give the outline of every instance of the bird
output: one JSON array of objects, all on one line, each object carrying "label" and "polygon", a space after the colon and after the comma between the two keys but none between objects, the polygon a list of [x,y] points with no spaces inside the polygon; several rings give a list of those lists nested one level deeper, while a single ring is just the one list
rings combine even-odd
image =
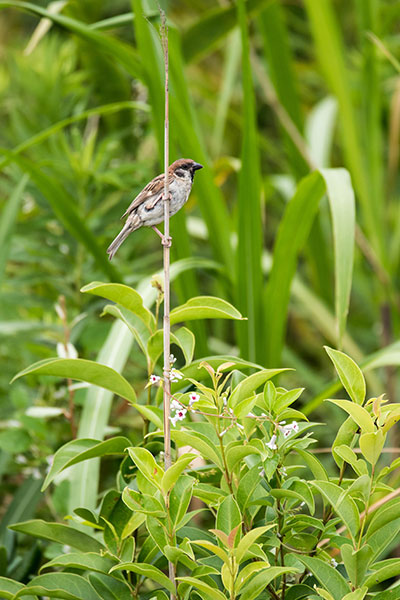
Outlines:
[{"label": "bird", "polygon": [[[131,203],[121,218],[123,220],[126,216],[126,221],[121,231],[106,250],[111,260],[121,245],[132,232],[143,226],[150,227],[160,236],[164,245],[170,245],[170,238],[168,239],[155,227],[164,221],[164,172],[149,182]],[[194,178],[195,171],[204,167],[191,159],[182,158],[173,162],[168,169],[168,179],[170,199],[170,217],[177,213],[187,201],[190,194]]]}]

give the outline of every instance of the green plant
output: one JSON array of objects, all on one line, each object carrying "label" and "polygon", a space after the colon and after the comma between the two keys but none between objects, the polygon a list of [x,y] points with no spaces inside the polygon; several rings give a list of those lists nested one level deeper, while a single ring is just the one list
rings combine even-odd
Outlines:
[{"label": "green plant", "polygon": [[[382,470],[376,469],[388,431],[400,418],[399,406],[385,402],[383,397],[366,400],[366,385],[361,371],[348,355],[326,348],[350,400],[329,400],[349,415],[340,428],[331,449],[338,469],[330,475],[311,449],[316,440],[311,431],[321,424],[309,422],[294,406],[303,389],[287,389],[272,382],[272,378],[285,375],[286,369],[266,369],[228,355],[192,362],[194,338],[184,327],[173,332],[172,340],[181,353],[182,368],[176,369],[172,385],[172,438],[175,450],[174,463],[165,473],[162,466],[162,415],[160,407],[162,378],[154,374],[139,400],[131,384],[114,370],[96,362],[73,359],[51,359],[34,364],[16,376],[48,375],[81,380],[107,389],[127,400],[143,419],[143,442],[133,447],[128,437],[115,436],[106,440],[74,439],[57,450],[42,489],[48,488],[66,468],[94,458],[113,456],[121,458],[114,487],[102,490],[101,501],[94,510],[78,506],[70,517],[79,527],[33,519],[10,526],[12,530],[63,545],[63,551],[41,566],[41,573],[24,586],[11,579],[0,578],[0,589],[5,598],[45,595],[49,597],[82,600],[104,598],[167,598],[169,593],[178,598],[247,598],[323,598],[331,600],[372,598],[377,585],[400,573],[400,559],[382,559],[400,530],[400,502],[387,477],[399,464],[398,458]],[[94,283],[82,290],[117,302],[104,308],[127,325],[146,357],[148,375],[156,371],[162,345],[155,315],[145,308],[138,293],[124,285]],[[178,323],[185,318],[242,318],[234,308],[220,299],[199,297],[171,311],[171,323]],[[168,560],[176,570],[177,590],[165,574]],[[400,597],[399,586],[390,597]]]}]

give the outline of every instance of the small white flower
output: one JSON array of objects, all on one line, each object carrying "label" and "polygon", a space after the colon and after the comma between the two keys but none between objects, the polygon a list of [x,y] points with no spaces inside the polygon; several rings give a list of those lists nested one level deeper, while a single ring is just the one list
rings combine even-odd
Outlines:
[{"label": "small white flower", "polygon": [[281,426],[285,425],[286,423],[286,421],[282,421],[278,424]]},{"label": "small white flower", "polygon": [[252,418],[255,418],[256,416],[254,413],[250,412],[245,416]]},{"label": "small white flower", "polygon": [[259,476],[262,478],[265,476],[265,470],[262,468],[260,468]]},{"label": "small white flower", "polygon": [[199,394],[193,392],[189,394],[189,406],[193,406],[192,405],[200,400],[200,398]]},{"label": "small white flower", "polygon": [[172,368],[170,372],[170,378],[171,382],[179,382],[177,381],[183,378],[183,374],[181,372],[174,368]]},{"label": "small white flower", "polygon": [[157,384],[160,380],[160,376],[159,376],[152,374],[149,378],[149,382],[152,386],[153,385]]},{"label": "small white flower", "polygon": [[227,431],[227,429],[224,429],[219,435],[221,439],[223,436],[224,436]]},{"label": "small white flower", "polygon": [[244,430],[244,426],[239,423],[235,424],[237,425],[237,427],[243,430]]},{"label": "small white flower", "polygon": [[281,473],[282,477],[287,477],[287,471],[285,467],[282,467],[281,469]]},{"label": "small white flower", "polygon": [[271,438],[271,440],[265,445],[272,450],[276,450],[277,448],[276,442],[277,436],[274,434]]},{"label": "small white flower", "polygon": [[227,405],[227,397],[225,397],[227,396],[223,397],[223,406],[226,407]]},{"label": "small white flower", "polygon": [[181,407],[182,406],[177,400],[173,399],[170,404],[171,411],[172,410],[179,410]]},{"label": "small white flower", "polygon": [[170,364],[174,364],[176,361],[177,360],[175,356],[174,358],[174,355],[171,353],[169,358],[170,362]]},{"label": "small white flower", "polygon": [[175,427],[176,425],[177,419],[176,415],[172,417],[171,415],[169,418],[170,420],[172,425]]},{"label": "small white flower", "polygon": [[175,414],[175,419],[180,421],[184,419],[186,414],[187,410],[183,408],[178,409]]},{"label": "small white flower", "polygon": [[26,464],[27,462],[27,460],[25,456],[21,454],[20,454],[15,457],[16,464]]},{"label": "small white flower", "polygon": [[297,433],[299,430],[299,426],[297,422],[295,421],[293,422],[292,422],[291,426],[293,430],[293,431]]},{"label": "small white flower", "polygon": [[292,432],[291,428],[289,427],[284,427],[283,429],[282,427],[282,432],[285,438],[289,437]]},{"label": "small white flower", "polygon": [[336,568],[338,565],[338,563],[333,557],[330,562],[333,567]]}]

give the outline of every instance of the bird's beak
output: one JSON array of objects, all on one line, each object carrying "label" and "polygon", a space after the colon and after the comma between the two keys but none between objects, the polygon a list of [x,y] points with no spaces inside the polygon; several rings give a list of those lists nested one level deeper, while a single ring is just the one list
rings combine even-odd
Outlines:
[{"label": "bird's beak", "polygon": [[192,166],[193,171],[198,170],[204,168],[202,167],[204,166],[199,163],[194,163],[193,168]]}]

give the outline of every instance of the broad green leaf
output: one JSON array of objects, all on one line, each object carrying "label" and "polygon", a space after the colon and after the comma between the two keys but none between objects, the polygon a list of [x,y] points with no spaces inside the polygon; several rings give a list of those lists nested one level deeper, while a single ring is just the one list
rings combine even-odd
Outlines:
[{"label": "broad green leaf", "polygon": [[352,585],[356,588],[364,583],[364,578],[370,562],[372,554],[372,549],[367,545],[363,545],[360,549],[355,551],[353,547],[349,544],[344,544],[340,548],[344,564]]},{"label": "broad green leaf", "polygon": [[180,446],[188,446],[199,451],[202,457],[209,460],[214,463],[220,468],[222,468],[222,462],[220,457],[215,448],[215,445],[205,436],[199,433],[193,434],[181,429],[182,430],[171,430],[171,439]]},{"label": "broad green leaf", "polygon": [[367,539],[376,532],[389,523],[400,518],[400,499],[394,498],[386,503],[379,507],[372,515],[372,517],[369,523],[366,535]]},{"label": "broad green leaf", "polygon": [[330,208],[332,222],[335,266],[335,310],[337,326],[338,344],[341,347],[344,334],[349,306],[352,278],[355,236],[355,203],[354,194],[349,173],[344,169],[321,169],[320,172],[325,181]]},{"label": "broad green leaf", "polygon": [[229,561],[229,557],[226,551],[219,546],[216,545],[212,543],[207,540],[194,540],[190,543],[198,545],[208,550],[220,558],[223,562],[227,564]]},{"label": "broad green leaf", "polygon": [[371,563],[384,553],[386,553],[392,542],[398,535],[400,531],[400,518],[396,518],[382,526],[366,538],[369,546],[373,549],[373,555],[371,559]]},{"label": "broad green leaf", "polygon": [[203,592],[207,594],[207,598],[214,600],[226,600],[226,596],[222,592],[217,589],[212,587],[200,579],[193,577],[177,577],[177,581],[184,582]]},{"label": "broad green leaf", "polygon": [[152,454],[147,449],[138,447],[128,447],[128,453],[131,458],[145,478],[160,489],[161,489],[161,482],[163,475],[161,466],[157,464]]},{"label": "broad green leaf", "polygon": [[254,600],[267,585],[274,579],[285,573],[296,573],[300,570],[296,568],[290,567],[270,567],[266,572],[264,571],[252,578],[240,591],[240,593],[242,600]]},{"label": "broad green leaf", "polygon": [[[216,528],[222,531],[228,535],[241,523],[241,515],[240,510],[237,503],[235,499],[231,494],[223,499],[218,508],[216,519]],[[236,539],[240,539],[240,535],[238,532]]]},{"label": "broad green leaf", "polygon": [[161,484],[162,492],[167,495],[171,489],[174,485],[182,473],[188,466],[197,456],[196,454],[192,453],[186,453],[179,457],[177,461],[166,470],[162,478]]},{"label": "broad green leaf", "polygon": [[326,470],[320,461],[311,453],[301,449],[295,447],[295,452],[301,457],[308,466],[316,479],[329,481],[329,478]]},{"label": "broad green leaf", "polygon": [[189,320],[204,319],[214,319],[219,318],[241,320],[245,319],[240,313],[240,312],[229,303],[221,298],[208,296],[201,296],[192,298],[184,304],[173,309],[170,314],[170,319],[171,325],[177,323]]},{"label": "broad green leaf", "polygon": [[143,321],[150,331],[154,330],[155,326],[155,320],[154,315],[143,305],[143,299],[138,292],[128,286],[121,284],[96,282],[96,281],[82,287],[80,291],[83,293],[93,294],[114,302],[125,308],[136,315]]},{"label": "broad green leaf", "polygon": [[275,524],[271,524],[266,526],[254,528],[246,534],[244,536],[240,541],[235,551],[235,555],[239,565],[252,544],[254,544],[257,539],[267,531],[276,526]]},{"label": "broad green leaf", "polygon": [[189,517],[188,510],[192,497],[192,492],[195,481],[194,478],[184,475],[182,475],[178,480],[172,490],[170,496],[170,512],[171,526],[176,530],[177,530],[184,526]]},{"label": "broad green leaf", "polygon": [[229,400],[229,406],[234,409],[238,402],[252,396],[255,391],[258,388],[274,376],[291,369],[281,368],[283,369],[264,369],[252,374],[241,381],[233,390]]},{"label": "broad green leaf", "polygon": [[102,315],[109,314],[122,321],[127,327],[137,342],[143,353],[147,358],[147,345],[150,335],[147,325],[138,317],[130,311],[115,304],[111,305],[107,305],[104,307]]},{"label": "broad green leaf", "polygon": [[371,568],[373,571],[373,573],[367,577],[363,583],[364,583],[367,588],[371,588],[385,580],[394,578],[400,576],[400,559],[394,558],[375,563]]},{"label": "broad green leaf", "polygon": [[121,563],[113,567],[110,571],[111,573],[117,570],[122,570],[136,573],[141,576],[151,580],[155,581],[167,589],[173,594],[175,593],[175,587],[168,577],[159,569],[153,565],[141,563],[131,563]]},{"label": "broad green leaf", "polygon": [[132,600],[132,595],[131,590],[127,583],[122,580],[118,579],[114,576],[112,576],[102,573],[90,573],[88,576],[89,581],[99,595],[102,600]]},{"label": "broad green leaf", "polygon": [[261,481],[259,465],[255,465],[246,473],[240,477],[240,481],[237,489],[236,496],[237,501],[240,508],[243,514],[255,490],[260,484]]},{"label": "broad green leaf", "polygon": [[137,404],[132,404],[133,407],[146,419],[154,424],[158,429],[163,430],[163,412],[162,408],[154,406],[141,405]]},{"label": "broad green leaf", "polygon": [[241,588],[246,585],[250,578],[255,574],[263,570],[270,568],[270,563],[263,561],[257,561],[246,565],[240,572],[238,575],[235,586],[239,594]]},{"label": "broad green leaf", "polygon": [[42,520],[31,520],[9,526],[12,530],[39,538],[45,539],[75,548],[83,552],[99,552],[104,550],[104,546],[94,538],[67,525],[58,523],[48,523]]},{"label": "broad green leaf", "polygon": [[91,552],[87,552],[83,553],[69,553],[60,555],[46,563],[41,567],[40,571],[50,568],[72,569],[85,570],[107,573],[116,563],[118,559],[108,556],[103,556],[99,554]]},{"label": "broad green leaf", "polygon": [[185,366],[191,363],[193,358],[195,346],[195,337],[193,333],[187,327],[182,327],[174,332],[173,337],[173,343],[176,343],[182,350],[185,360]]},{"label": "broad green leaf", "polygon": [[31,594],[66,600],[100,600],[100,597],[86,579],[82,576],[70,573],[47,573],[49,574],[40,575],[32,579],[24,588],[16,594],[15,599]]},{"label": "broad green leaf", "polygon": [[229,470],[232,471],[238,463],[251,454],[260,455],[261,453],[260,449],[254,446],[250,443],[245,445],[239,446],[234,446],[230,448],[226,451],[226,459],[227,465]]},{"label": "broad green leaf", "polygon": [[134,390],[125,378],[113,369],[103,364],[92,361],[81,359],[72,359],[52,358],[42,360],[32,365],[21,371],[12,379],[12,383],[19,378],[30,374],[51,376],[74,379],[92,384],[106,389],[132,402],[136,402],[136,395]]},{"label": "broad green leaf", "polygon": [[382,450],[386,439],[386,435],[381,431],[383,430],[379,430],[371,433],[363,433],[360,437],[359,441],[360,447],[364,457],[373,465],[375,465],[381,455]]},{"label": "broad green leaf", "polygon": [[332,454],[335,461],[339,468],[342,468],[343,464],[343,459],[339,458],[335,451],[336,447],[343,446],[341,445],[351,446],[355,438],[358,428],[357,424],[350,415],[342,424],[339,429],[335,439],[332,446]]},{"label": "broad green leaf", "polygon": [[363,432],[368,433],[373,433],[375,429],[372,417],[367,410],[363,407],[350,401],[344,400],[336,400],[330,399],[326,400],[338,406],[347,412],[355,422],[360,427]]},{"label": "broad green leaf", "polygon": [[55,453],[52,464],[41,490],[44,491],[57,475],[66,468],[74,464],[96,457],[101,457],[107,455],[124,455],[125,449],[132,443],[127,438],[121,437],[115,437],[103,442],[98,440],[82,439],[73,440],[64,445]]},{"label": "broad green leaf", "polygon": [[331,505],[333,509],[342,520],[353,538],[355,537],[360,526],[360,515],[356,504],[352,498],[344,490],[334,483],[325,481],[313,481],[309,483],[316,488]]},{"label": "broad green leaf", "polygon": [[314,557],[307,557],[303,555],[296,555],[296,558],[305,565],[305,566],[316,578],[325,589],[333,596],[334,600],[342,600],[345,595],[350,592],[349,586],[343,576],[334,568],[329,564],[318,558]]},{"label": "broad green leaf", "polygon": [[[7,600],[12,600],[15,594],[24,587],[23,584],[11,579],[4,577],[0,576],[0,592],[2,599]],[[37,597],[25,595],[25,600],[37,600]]]},{"label": "broad green leaf", "polygon": [[361,405],[364,403],[366,391],[366,386],[364,377],[359,367],[352,359],[342,352],[325,346],[326,351],[333,363],[340,379],[344,387],[354,403]]}]

